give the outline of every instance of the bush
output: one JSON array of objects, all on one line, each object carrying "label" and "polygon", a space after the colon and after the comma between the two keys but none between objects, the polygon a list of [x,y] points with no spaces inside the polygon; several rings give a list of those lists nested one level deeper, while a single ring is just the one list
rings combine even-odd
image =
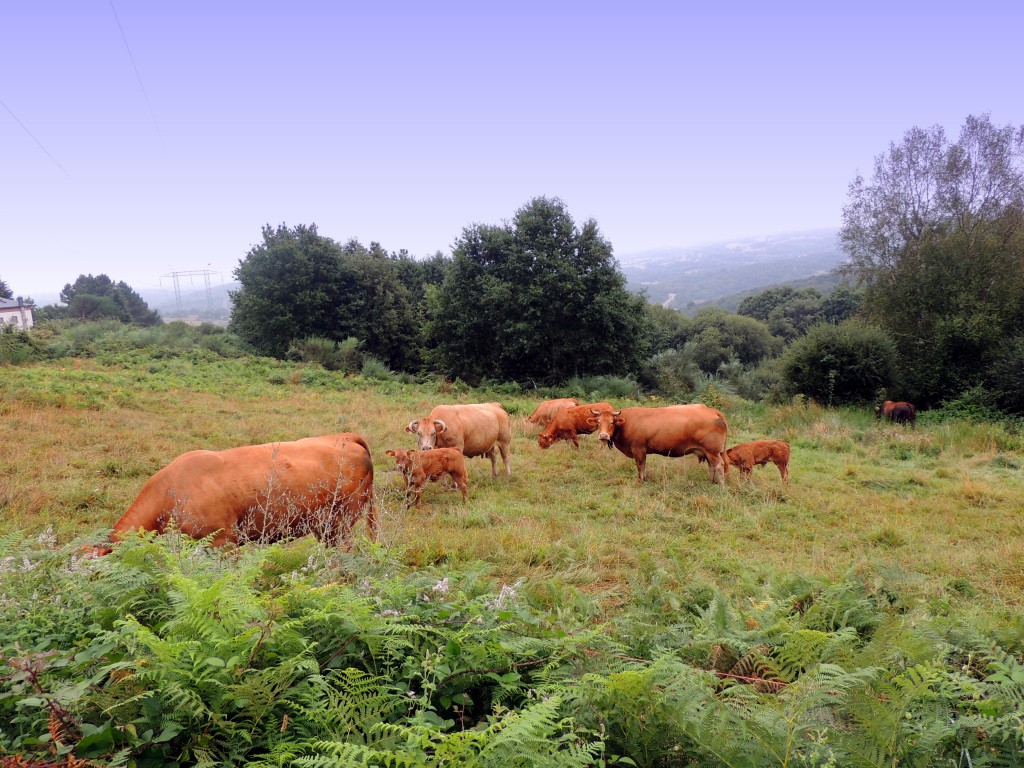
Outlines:
[{"label": "bush", "polygon": [[640,382],[645,388],[664,396],[677,397],[689,397],[696,389],[696,381],[700,375],[700,370],[685,350],[669,349],[654,355],[642,366],[639,376]]},{"label": "bush", "polygon": [[6,364],[17,365],[29,362],[41,360],[45,357],[45,352],[42,346],[29,331],[16,331],[11,325],[3,324],[0,332],[0,364]]},{"label": "bush", "polygon": [[803,394],[827,405],[854,404],[875,401],[882,389],[893,386],[895,377],[896,349],[894,343],[884,330],[855,321],[847,321],[838,325],[824,324],[813,327],[807,335],[795,341],[783,356],[782,363],[783,376],[789,394]]},{"label": "bush", "polygon": [[990,386],[994,404],[1007,413],[1024,415],[1024,333],[1005,340],[998,349],[989,372]]},{"label": "bush", "polygon": [[357,338],[349,337],[341,342],[321,337],[310,336],[303,339],[294,339],[290,342],[286,356],[288,360],[310,363],[318,363],[326,369],[349,374],[359,373],[365,359],[361,350],[362,344]]}]

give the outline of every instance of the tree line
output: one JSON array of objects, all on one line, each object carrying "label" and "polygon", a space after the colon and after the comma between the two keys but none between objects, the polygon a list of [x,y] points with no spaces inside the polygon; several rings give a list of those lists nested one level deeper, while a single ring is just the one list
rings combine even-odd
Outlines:
[{"label": "tree line", "polygon": [[[535,197],[502,224],[476,224],[464,228],[450,253],[415,259],[406,251],[388,252],[378,243],[338,242],[320,233],[315,224],[264,226],[261,240],[238,262],[230,329],[256,353],[352,369],[362,363],[398,373],[440,375],[474,384],[486,381],[557,387],[587,375],[630,378],[651,392],[685,398],[712,384],[754,400],[805,395],[828,404],[868,402],[884,397],[910,400],[925,408],[960,399],[1009,413],[1024,413],[1024,127],[998,127],[985,115],[968,117],[955,142],[939,127],[911,130],[876,158],[872,178],[857,176],[851,184],[839,240],[849,259],[842,269],[848,281],[826,296],[814,288],[773,287],[745,299],[735,313],[709,307],[691,317],[628,291],[609,242],[593,219],[578,224],[559,198]],[[128,285],[103,276],[82,275],[60,293],[63,306],[42,308],[41,319],[110,317],[145,326],[160,320]]]}]

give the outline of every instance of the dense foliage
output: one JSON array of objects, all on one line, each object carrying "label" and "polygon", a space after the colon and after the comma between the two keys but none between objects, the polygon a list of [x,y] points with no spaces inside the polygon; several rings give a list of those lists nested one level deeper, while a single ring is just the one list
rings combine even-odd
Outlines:
[{"label": "dense foliage", "polygon": [[367,249],[354,240],[342,245],[318,233],[316,225],[289,227],[281,225],[276,228],[263,227],[263,242],[253,247],[234,272],[241,288],[231,294],[233,308],[230,328],[261,353],[283,358],[294,340],[315,336],[340,342],[352,336],[364,343],[366,351],[401,369],[409,369],[419,352],[419,332],[408,286],[401,279],[402,270],[417,269],[409,257],[388,254],[376,242]]},{"label": "dense foliage", "polygon": [[941,765],[1020,765],[1024,687],[1021,626],[975,625],[940,617],[901,616],[898,589],[851,578],[829,586],[792,579],[759,603],[734,606],[713,591],[674,591],[660,584],[638,594],[615,626],[590,625],[584,616],[545,609],[532,584],[498,584],[482,570],[409,570],[370,547],[349,555],[322,549],[308,540],[266,548],[250,547],[229,558],[173,536],[127,542],[106,560],[81,560],[43,534],[37,542],[17,534],[0,538],[0,619],[6,629],[0,642],[0,753],[84,758],[119,765],[589,766],[618,764],[642,766]]},{"label": "dense foliage", "polygon": [[[957,141],[949,141],[941,127],[911,130],[885,154],[877,157],[871,182],[858,176],[851,185],[849,202],[843,211],[842,245],[850,257],[849,272],[865,284],[865,307],[872,320],[888,331],[900,350],[900,374],[906,397],[923,406],[933,405],[976,386],[993,386],[1002,394],[1009,390],[992,380],[993,372],[1013,366],[1015,347],[1004,342],[1024,333],[1024,127],[995,127],[987,116],[967,118]],[[1000,394],[1001,405],[1014,409],[1017,402]]]},{"label": "dense foliage", "polygon": [[644,300],[625,289],[625,281],[613,259],[611,246],[591,219],[578,228],[561,200],[540,197],[520,209],[510,224],[478,225],[465,229],[455,246],[454,261],[435,300],[428,337],[441,372],[471,381],[489,378],[504,381],[564,382],[573,375],[636,372],[646,347],[642,326]]},{"label": "dense foliage", "polygon": [[13,298],[13,292],[4,280],[0,277],[0,298],[6,298],[8,299]]},{"label": "dense foliage", "polygon": [[801,394],[828,405],[867,403],[877,400],[894,384],[897,357],[895,345],[883,330],[852,320],[837,325],[825,324],[816,326],[789,347],[783,357],[782,364],[785,378],[792,394]]},{"label": "dense foliage", "polygon": [[67,318],[83,321],[111,319],[140,326],[153,326],[162,323],[159,313],[151,309],[138,293],[123,281],[115,282],[105,274],[93,275],[79,275],[73,284],[66,284],[60,293],[60,305],[44,307],[39,314],[40,319],[56,319]]}]

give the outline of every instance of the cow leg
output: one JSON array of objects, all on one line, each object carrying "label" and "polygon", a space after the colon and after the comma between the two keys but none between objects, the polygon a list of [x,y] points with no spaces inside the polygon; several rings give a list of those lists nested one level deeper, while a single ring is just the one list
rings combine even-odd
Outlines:
[{"label": "cow leg", "polygon": [[712,483],[717,483],[724,486],[726,479],[727,465],[726,460],[723,454],[715,454],[705,453],[705,457],[707,461],[709,469],[709,478]]},{"label": "cow leg", "polygon": [[486,454],[490,459],[492,467],[492,478],[497,478],[497,470],[498,448],[495,444]]},{"label": "cow leg", "polygon": [[500,452],[505,468],[506,477],[511,475],[510,458],[510,446],[507,444],[498,444],[498,449]]},{"label": "cow leg", "polygon": [[776,464],[780,472],[781,477],[784,484],[788,484],[788,464],[785,462],[779,462]]},{"label": "cow leg", "polygon": [[647,455],[645,450],[634,451],[634,456],[637,467],[638,475],[638,482],[646,482],[646,461]]}]

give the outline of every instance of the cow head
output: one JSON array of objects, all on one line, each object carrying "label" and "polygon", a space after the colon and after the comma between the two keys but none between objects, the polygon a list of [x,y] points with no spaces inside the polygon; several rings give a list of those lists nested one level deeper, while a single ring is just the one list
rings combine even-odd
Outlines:
[{"label": "cow head", "polygon": [[538,444],[540,448],[545,449],[549,448],[555,441],[553,433],[547,433],[543,432],[538,435]]},{"label": "cow head", "polygon": [[436,447],[437,436],[448,429],[444,421],[439,419],[431,420],[428,418],[420,418],[410,422],[406,429],[406,431],[416,436],[418,441],[418,448],[422,450],[428,450]]},{"label": "cow head", "polygon": [[600,440],[605,443],[608,448],[612,448],[612,440],[616,426],[621,426],[624,422],[620,415],[622,411],[616,411],[604,409],[600,410],[591,409],[593,415],[588,421],[588,425],[594,427]]}]

